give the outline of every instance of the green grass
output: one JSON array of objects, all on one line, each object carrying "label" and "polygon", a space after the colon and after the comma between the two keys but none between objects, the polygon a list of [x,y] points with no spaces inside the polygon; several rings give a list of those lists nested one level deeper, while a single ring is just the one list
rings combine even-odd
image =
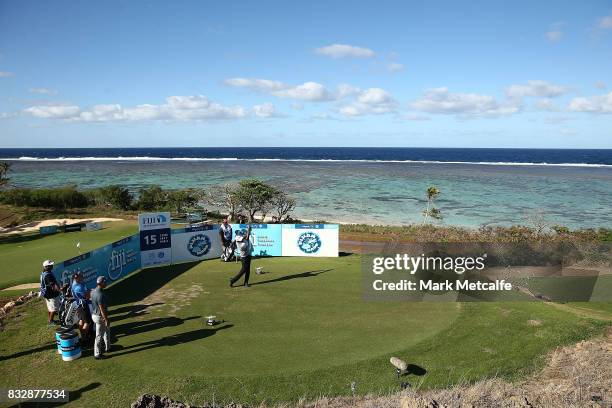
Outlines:
[{"label": "green grass", "polygon": [[[605,323],[580,317],[539,302],[477,303],[451,303],[367,302],[363,300],[359,255],[331,259],[275,258],[255,260],[252,268],[262,265],[268,274],[252,276],[252,288],[228,288],[228,278],[239,268],[237,263],[224,264],[216,260],[145,270],[130,276],[108,290],[112,305],[111,329],[116,339],[117,350],[106,361],[94,361],[89,350],[84,357],[73,362],[63,362],[54,352],[53,330],[45,327],[44,305],[39,301],[17,308],[0,335],[0,387],[65,387],[75,392],[73,406],[103,407],[126,406],[143,392],[157,393],[190,403],[201,403],[205,401],[274,402],[349,394],[351,381],[357,383],[357,393],[384,393],[400,389],[388,360],[393,354],[427,370],[426,375],[406,377],[415,387],[442,387],[461,381],[472,381],[489,376],[499,376],[512,380],[528,374],[542,365],[544,354],[557,346],[571,343],[602,332]],[[204,317],[213,313],[226,322],[213,328],[204,325]],[[531,326],[528,320],[537,320],[541,325]]]},{"label": "green grass", "polygon": [[65,260],[78,255],[77,242],[81,243],[80,252],[87,252],[112,242],[124,236],[135,234],[138,230],[137,224],[132,221],[103,222],[103,230],[89,232],[85,231],[68,233],[59,233],[51,235],[42,236],[38,233],[0,238],[0,257],[3,261],[0,266],[0,289],[20,284],[38,282],[42,268],[42,262],[46,259],[52,259],[57,262]]},{"label": "green grass", "polygon": [[[601,333],[607,322],[589,318],[611,316],[610,303],[579,303],[557,308],[540,302],[452,303],[366,302],[363,297],[360,256],[353,255],[337,258],[268,258],[253,261],[252,288],[228,288],[228,280],[240,264],[214,261],[144,270],[128,277],[110,288],[112,331],[117,349],[106,361],[95,361],[87,349],[82,359],[64,363],[55,352],[52,329],[46,328],[46,311],[40,299],[19,307],[9,315],[0,334],[0,387],[69,388],[73,402],[67,406],[109,407],[127,406],[143,392],[167,395],[175,399],[196,404],[206,401],[277,402],[350,394],[350,383],[356,382],[358,394],[398,391],[400,385],[388,361],[390,356],[398,356],[427,370],[426,375],[405,378],[415,387],[444,387],[453,383],[497,375],[513,381],[541,367],[547,351]],[[76,255],[76,242],[80,242],[83,253],[138,231],[135,222],[106,223],[103,231],[17,237],[0,241],[0,255],[5,261],[0,268],[0,288],[37,281],[42,260],[50,258],[60,261]],[[211,329],[203,323],[210,313],[226,322]],[[599,279],[595,293],[608,291],[610,279]],[[0,298],[21,294],[27,291],[0,291]],[[253,271],[260,265],[269,273],[259,276]],[[598,311],[584,314],[581,308]],[[529,320],[539,321],[539,325],[529,325]]]}]

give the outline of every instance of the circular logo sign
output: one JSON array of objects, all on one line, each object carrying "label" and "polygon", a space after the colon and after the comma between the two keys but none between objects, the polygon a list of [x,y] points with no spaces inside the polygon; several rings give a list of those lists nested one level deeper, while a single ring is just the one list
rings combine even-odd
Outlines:
[{"label": "circular logo sign", "polygon": [[207,235],[202,234],[198,234],[191,237],[187,245],[187,249],[193,256],[200,257],[206,255],[210,251],[211,247],[211,242]]},{"label": "circular logo sign", "polygon": [[312,254],[317,252],[320,248],[322,243],[319,235],[311,231],[302,233],[298,238],[297,245],[301,251],[307,254]]}]

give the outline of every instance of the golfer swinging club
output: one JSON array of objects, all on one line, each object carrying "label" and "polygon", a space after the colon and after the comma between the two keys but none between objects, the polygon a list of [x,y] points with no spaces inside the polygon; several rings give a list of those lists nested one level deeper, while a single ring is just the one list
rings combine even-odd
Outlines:
[{"label": "golfer swinging club", "polygon": [[236,234],[236,240],[238,247],[240,251],[241,259],[241,268],[237,275],[230,279],[230,287],[233,287],[235,282],[237,282],[244,274],[244,286],[250,287],[249,282],[250,271],[251,257],[253,250],[253,246],[250,241],[251,225],[249,224],[246,235],[242,234]]}]

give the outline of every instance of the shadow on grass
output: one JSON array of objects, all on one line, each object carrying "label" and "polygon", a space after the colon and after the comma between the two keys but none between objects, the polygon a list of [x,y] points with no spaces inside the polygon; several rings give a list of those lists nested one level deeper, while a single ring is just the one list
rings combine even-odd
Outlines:
[{"label": "shadow on grass", "polygon": [[418,376],[422,376],[426,374],[427,370],[424,368],[420,366],[413,364],[408,364],[407,369],[405,375],[409,375],[412,374]]},{"label": "shadow on grass", "polygon": [[53,349],[56,349],[57,347],[56,343],[51,343],[31,349],[15,353],[11,355],[4,356],[0,356],[0,361],[8,360],[10,359],[17,358],[36,353]]},{"label": "shadow on grass", "polygon": [[326,272],[332,271],[334,269],[325,269],[323,270],[308,271],[296,274],[288,275],[273,279],[251,283],[251,286],[256,285],[274,283],[295,279],[303,278],[314,277]]},{"label": "shadow on grass", "polygon": [[46,236],[38,233],[30,233],[32,234],[22,235],[23,234],[6,235],[0,236],[0,244],[5,244],[18,243],[34,241],[42,238]]},{"label": "shadow on grass", "polygon": [[[68,390],[68,397],[69,401],[65,402],[57,402],[53,403],[47,402],[25,402],[16,404],[9,407],[10,408],[24,408],[26,407],[31,408],[56,407],[63,406],[70,403],[71,404],[80,399],[83,395],[83,393],[93,390],[101,386],[101,382],[94,382],[75,390]],[[85,406],[88,405],[84,403],[80,406]]]},{"label": "shadow on grass", "polygon": [[161,302],[157,302],[150,304],[137,304],[120,307],[115,309],[109,310],[109,315],[113,317],[111,317],[112,322],[115,322],[130,318],[142,316],[148,314],[147,309],[153,307],[164,304]]},{"label": "shadow on grass", "polygon": [[111,335],[113,339],[139,334],[144,332],[148,332],[162,328],[178,326],[182,324],[186,321],[200,318],[202,316],[192,316],[183,319],[175,317],[164,317],[156,318],[144,321],[136,321],[112,326],[111,331]]},{"label": "shadow on grass", "polygon": [[110,305],[115,304],[119,305],[141,301],[142,300],[175,278],[199,264],[199,262],[191,262],[193,263],[178,264],[170,266],[146,269],[140,271],[129,276],[108,288],[107,293],[109,297]]},{"label": "shadow on grass", "polygon": [[159,339],[148,341],[126,347],[112,346],[120,351],[116,352],[112,352],[107,356],[110,358],[115,358],[123,355],[140,352],[160,347],[169,347],[187,343],[207,338],[215,334],[219,331],[231,328],[233,324],[230,324],[216,328],[205,328],[177,334],[163,337]]}]

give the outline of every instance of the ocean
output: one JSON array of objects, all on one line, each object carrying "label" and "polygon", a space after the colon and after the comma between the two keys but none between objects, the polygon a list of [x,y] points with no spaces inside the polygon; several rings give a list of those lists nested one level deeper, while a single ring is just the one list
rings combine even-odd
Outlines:
[{"label": "ocean", "polygon": [[572,228],[599,227],[612,227],[612,150],[540,149],[370,148],[114,148],[78,149],[0,149],[0,161],[12,161],[11,184],[21,187],[46,187],[75,184],[83,189],[112,184],[121,184],[136,192],[141,187],[155,184],[167,188],[205,188],[212,185],[235,182],[243,178],[254,177],[269,181],[295,196],[298,203],[294,216],[308,219],[398,225],[422,222],[421,212],[426,206],[425,189],[433,184],[442,191],[437,203],[444,217],[440,224],[466,226],[527,224],[534,219],[553,225],[564,225]]}]

